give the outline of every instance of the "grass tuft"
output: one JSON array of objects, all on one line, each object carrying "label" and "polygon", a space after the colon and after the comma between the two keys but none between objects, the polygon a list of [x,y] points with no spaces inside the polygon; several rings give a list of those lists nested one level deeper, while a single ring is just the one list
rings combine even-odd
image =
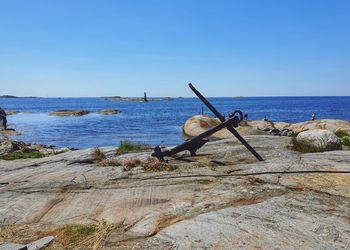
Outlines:
[{"label": "grass tuft", "polygon": [[130,158],[130,159],[125,160],[122,165],[123,165],[124,170],[127,171],[131,170],[131,169],[136,167],[140,165],[141,163],[142,162],[138,159],[134,159]]},{"label": "grass tuft", "polygon": [[300,132],[294,132],[294,130],[290,136],[291,137],[297,137]]},{"label": "grass tuft", "polygon": [[348,133],[341,131],[337,131],[336,133],[335,131],[335,135],[339,138],[342,138],[348,136],[350,136]]},{"label": "grass tuft", "polygon": [[97,225],[93,224],[89,225],[73,225],[67,226],[62,230],[65,238],[69,242],[77,241],[78,240],[83,239],[96,232],[98,229]]},{"label": "grass tuft", "polygon": [[91,155],[95,161],[99,162],[105,159],[106,159],[106,155],[105,154],[101,149],[97,148],[96,148],[92,151]]},{"label": "grass tuft", "polygon": [[350,146],[350,136],[344,136],[340,138],[342,145],[349,146]]},{"label": "grass tuft", "polygon": [[146,144],[136,142],[126,141],[121,141],[116,153],[119,155],[132,152],[137,152],[142,151],[149,148]]},{"label": "grass tuft", "polygon": [[46,156],[46,154],[40,152],[36,152],[37,151],[33,152],[11,152],[5,155],[1,156],[0,155],[0,159],[7,160],[27,159],[40,158],[42,158]]},{"label": "grass tuft", "polygon": [[342,145],[349,146],[350,146],[350,135],[348,133],[341,131],[337,131],[339,132],[335,132],[335,134],[340,140],[342,144]]}]

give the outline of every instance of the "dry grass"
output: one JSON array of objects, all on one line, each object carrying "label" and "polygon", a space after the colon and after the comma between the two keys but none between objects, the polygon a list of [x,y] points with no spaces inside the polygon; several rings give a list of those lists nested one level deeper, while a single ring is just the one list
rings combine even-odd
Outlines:
[{"label": "dry grass", "polygon": [[91,155],[95,161],[99,162],[105,159],[106,159],[106,155],[105,154],[101,149],[97,148],[96,148],[92,151]]},{"label": "dry grass", "polygon": [[140,165],[141,163],[142,162],[138,159],[132,158],[130,158],[123,161],[122,165],[124,170],[127,171],[131,170],[131,169],[136,167]]},{"label": "dry grass", "polygon": [[112,158],[108,158],[104,159],[98,163],[98,165],[103,167],[112,166],[122,166],[124,171],[129,171],[136,167],[141,167],[146,171],[151,172],[168,171],[172,171],[176,169],[176,167],[169,164],[170,163],[160,161],[156,158],[152,157],[150,157],[145,160],[140,161],[142,160],[135,158],[130,158],[122,159]]},{"label": "dry grass", "polygon": [[55,239],[53,243],[46,249],[50,250],[73,249],[90,249],[94,250],[101,249],[104,241],[111,231],[119,225],[114,225],[103,222],[97,224],[83,225],[71,225],[55,229],[41,230],[37,228],[26,225],[18,226],[20,225],[13,225],[5,226],[0,228],[0,242],[3,241],[25,244],[39,239],[46,236],[53,236]]},{"label": "dry grass", "polygon": [[146,171],[152,172],[165,171],[172,171],[176,169],[176,167],[169,164],[170,163],[160,161],[156,158],[152,157],[148,157],[146,161],[142,162],[142,166],[145,170]]},{"label": "dry grass", "polygon": [[106,167],[111,166],[115,166],[113,167],[120,166],[122,165],[118,159],[114,158],[108,158],[101,160],[98,164],[98,166]]}]

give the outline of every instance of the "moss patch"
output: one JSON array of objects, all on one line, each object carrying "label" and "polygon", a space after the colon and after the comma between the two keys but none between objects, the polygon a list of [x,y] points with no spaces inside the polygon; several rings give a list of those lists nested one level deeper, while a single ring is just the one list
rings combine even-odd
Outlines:
[{"label": "moss patch", "polygon": [[342,145],[349,146],[350,146],[350,136],[342,136],[344,137],[340,138]]},{"label": "moss patch", "polygon": [[342,145],[349,146],[350,146],[350,135],[348,133],[341,131],[337,131],[339,132],[335,132],[335,134],[341,141]]},{"label": "moss patch", "polygon": [[27,159],[40,158],[42,158],[46,156],[46,154],[39,152],[11,152],[3,156],[0,156],[0,159],[7,160]]},{"label": "moss patch", "polygon": [[350,136],[348,133],[341,131],[337,131],[336,133],[335,131],[335,135],[339,138],[342,138],[348,136]]}]

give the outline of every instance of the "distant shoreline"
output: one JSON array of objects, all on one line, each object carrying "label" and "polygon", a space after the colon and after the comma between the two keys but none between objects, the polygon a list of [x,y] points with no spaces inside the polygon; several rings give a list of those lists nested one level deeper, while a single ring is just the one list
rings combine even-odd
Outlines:
[{"label": "distant shoreline", "polygon": [[[128,101],[128,100],[132,101],[133,100],[140,100],[144,98],[140,97],[124,97],[104,96],[90,97],[92,96],[83,97],[75,96],[77,97],[72,96],[66,97],[49,97],[27,96],[23,96],[25,97],[10,95],[0,95],[0,99],[82,99],[86,98],[109,99]],[[331,98],[335,97],[340,98],[349,98],[350,96],[335,96],[337,95],[331,96],[305,96],[299,95],[301,96],[219,96],[214,96],[216,97],[211,96],[207,96],[207,98],[214,99],[223,98],[238,99],[261,98]],[[194,96],[176,97],[159,97],[155,96],[153,97],[148,97],[149,100],[166,100],[187,99],[191,99],[198,98]]]},{"label": "distant shoreline", "polygon": [[27,99],[32,98],[42,98],[40,97],[31,96],[25,97],[21,97],[10,95],[4,95],[0,96],[0,98],[9,99],[25,98],[29,98]]}]

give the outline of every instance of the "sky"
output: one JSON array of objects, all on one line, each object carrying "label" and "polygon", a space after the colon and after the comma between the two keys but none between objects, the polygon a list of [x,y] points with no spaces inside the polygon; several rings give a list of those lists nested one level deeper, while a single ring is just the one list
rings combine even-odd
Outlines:
[{"label": "sky", "polygon": [[0,0],[0,95],[55,97],[141,96],[145,90],[149,96],[193,96],[187,85],[190,81],[207,96],[315,96],[350,95],[350,0],[275,0],[240,0],[94,0]]}]

